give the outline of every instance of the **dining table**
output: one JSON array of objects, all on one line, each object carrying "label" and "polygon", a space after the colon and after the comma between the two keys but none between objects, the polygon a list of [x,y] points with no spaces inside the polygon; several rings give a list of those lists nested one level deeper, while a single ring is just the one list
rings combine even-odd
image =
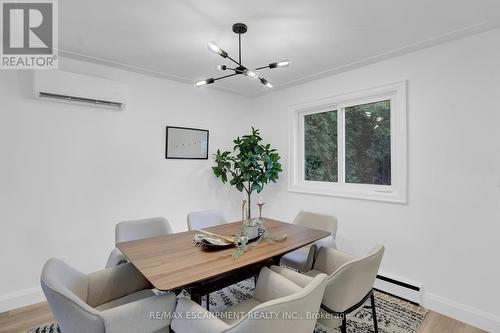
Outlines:
[{"label": "dining table", "polygon": [[[264,266],[278,265],[282,256],[290,252],[313,243],[331,235],[329,232],[266,218],[262,218],[262,224],[267,232],[277,237],[287,236],[282,240],[271,242],[265,240],[257,242],[255,246],[250,243],[248,250],[236,258],[231,255],[236,248],[210,249],[193,245],[193,239],[197,231],[193,230],[137,240],[118,243],[117,247],[157,290],[164,291],[173,291],[177,293],[184,289],[190,293],[192,300],[200,304],[202,296],[257,275]],[[203,229],[211,233],[228,237],[232,237],[241,229],[242,221],[232,222]]]}]

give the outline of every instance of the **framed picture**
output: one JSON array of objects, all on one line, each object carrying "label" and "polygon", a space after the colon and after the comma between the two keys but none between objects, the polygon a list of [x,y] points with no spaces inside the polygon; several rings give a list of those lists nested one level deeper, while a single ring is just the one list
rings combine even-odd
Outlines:
[{"label": "framed picture", "polygon": [[166,126],[166,159],[208,159],[209,130],[182,127]]}]

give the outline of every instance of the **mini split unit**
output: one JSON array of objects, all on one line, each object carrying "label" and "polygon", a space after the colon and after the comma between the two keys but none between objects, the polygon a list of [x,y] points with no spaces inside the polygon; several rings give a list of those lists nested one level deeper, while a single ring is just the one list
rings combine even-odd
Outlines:
[{"label": "mini split unit", "polygon": [[109,108],[119,110],[123,110],[125,107],[126,86],[120,83],[106,79],[57,70],[46,70],[42,71],[35,71],[34,76],[34,90],[35,98],[59,102],[77,104],[96,107]]}]

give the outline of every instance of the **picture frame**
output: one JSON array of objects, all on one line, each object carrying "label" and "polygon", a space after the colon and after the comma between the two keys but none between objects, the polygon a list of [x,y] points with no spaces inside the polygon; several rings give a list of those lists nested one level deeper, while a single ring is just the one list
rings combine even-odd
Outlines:
[{"label": "picture frame", "polygon": [[168,159],[180,159],[203,160],[208,159],[209,143],[209,131],[204,129],[173,126],[166,126],[166,135],[165,158]]}]

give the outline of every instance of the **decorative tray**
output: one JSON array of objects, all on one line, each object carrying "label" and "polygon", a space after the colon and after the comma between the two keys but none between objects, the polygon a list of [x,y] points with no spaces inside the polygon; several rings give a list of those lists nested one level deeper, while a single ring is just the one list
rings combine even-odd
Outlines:
[{"label": "decorative tray", "polygon": [[[235,246],[234,245],[234,237],[229,237],[215,234],[208,232],[204,230],[198,230],[193,239],[193,244],[200,247],[204,247],[208,249],[221,249]],[[259,230],[256,236],[253,237],[248,240],[250,242],[257,240],[261,236],[263,231]]]}]

